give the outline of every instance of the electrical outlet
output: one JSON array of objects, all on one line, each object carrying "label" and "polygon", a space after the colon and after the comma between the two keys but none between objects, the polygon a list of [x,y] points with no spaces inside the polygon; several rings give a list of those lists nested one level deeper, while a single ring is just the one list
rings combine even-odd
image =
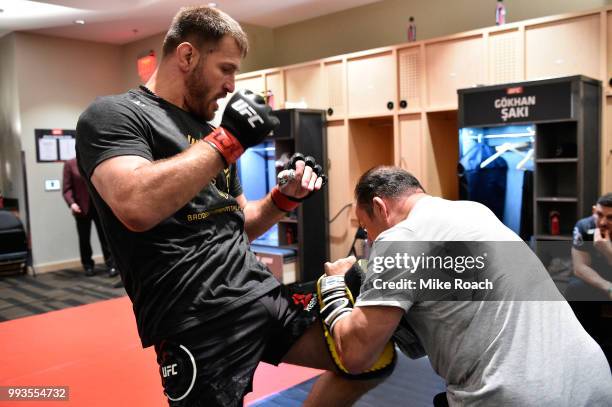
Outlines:
[{"label": "electrical outlet", "polygon": [[60,190],[60,181],[58,180],[45,180],[45,191],[53,191]]}]

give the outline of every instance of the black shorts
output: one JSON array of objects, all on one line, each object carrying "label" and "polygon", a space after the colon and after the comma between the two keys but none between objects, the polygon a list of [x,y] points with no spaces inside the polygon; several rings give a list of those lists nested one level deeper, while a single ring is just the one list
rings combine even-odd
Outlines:
[{"label": "black shorts", "polygon": [[248,305],[207,323],[172,336],[155,345],[164,391],[171,406],[241,406],[245,395],[252,390],[252,381],[255,370],[260,361],[278,365],[294,343],[318,317],[316,298],[311,294],[296,294],[284,286],[280,286],[254,302]]}]

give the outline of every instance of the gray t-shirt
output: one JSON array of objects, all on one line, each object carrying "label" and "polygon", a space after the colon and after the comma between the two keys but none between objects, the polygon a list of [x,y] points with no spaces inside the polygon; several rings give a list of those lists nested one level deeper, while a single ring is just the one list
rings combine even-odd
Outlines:
[{"label": "gray t-shirt", "polygon": [[[366,278],[355,306],[372,306],[376,305],[400,307],[406,311],[404,319],[410,325],[429,358],[433,368],[447,383],[447,397],[451,406],[476,405],[490,406],[497,405],[612,406],[612,379],[609,366],[602,351],[593,339],[584,331],[568,305],[555,290],[552,282],[538,281],[537,287],[525,286],[520,289],[534,292],[525,294],[520,301],[504,300],[518,297],[510,292],[498,292],[493,288],[489,297],[467,301],[419,301],[413,289],[397,290],[383,297],[372,295],[374,289]],[[374,254],[377,246],[399,241],[433,242],[449,241],[504,242],[524,246],[524,251],[516,258],[517,262],[532,255],[531,250],[486,207],[477,203],[465,201],[452,201],[426,196],[418,201],[406,219],[380,235],[374,245]],[[535,298],[556,299],[545,301],[526,301],[530,294]],[[386,271],[377,276],[384,281]],[[543,291],[547,291],[545,296],[537,297]],[[369,268],[368,277],[373,276]]]}]

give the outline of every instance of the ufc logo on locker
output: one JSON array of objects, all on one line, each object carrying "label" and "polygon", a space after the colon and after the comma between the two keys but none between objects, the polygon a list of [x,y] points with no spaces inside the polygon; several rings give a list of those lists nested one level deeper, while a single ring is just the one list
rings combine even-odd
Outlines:
[{"label": "ufc logo on locker", "polygon": [[231,105],[231,107],[242,115],[250,116],[248,121],[252,128],[256,128],[255,121],[259,121],[263,124],[264,122],[262,118],[256,113],[254,109],[250,106],[243,100],[238,100]]}]

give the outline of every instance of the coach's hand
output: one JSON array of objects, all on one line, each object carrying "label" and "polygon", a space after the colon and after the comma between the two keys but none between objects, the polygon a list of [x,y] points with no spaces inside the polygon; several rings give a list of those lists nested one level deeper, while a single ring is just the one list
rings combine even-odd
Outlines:
[{"label": "coach's hand", "polygon": [[279,119],[271,114],[271,108],[267,105],[262,97],[248,90],[239,90],[229,100],[223,115],[220,127],[203,139],[214,146],[224,158],[227,164],[234,163],[246,149],[260,143],[265,137],[279,125]]},{"label": "coach's hand", "polygon": [[391,373],[395,364],[396,356],[393,342],[389,341],[385,346],[380,356],[370,368],[359,374],[350,374],[338,352],[334,335],[334,329],[338,321],[348,317],[352,314],[355,301],[359,294],[361,283],[366,276],[353,255],[324,265],[326,274],[320,277],[317,283],[317,296],[320,308],[320,317],[323,324],[324,336],[332,359],[341,373],[345,374],[354,379],[365,379],[371,377],[384,377]]},{"label": "coach's hand", "polygon": [[348,256],[350,257],[338,259],[334,262],[326,262],[324,266],[325,273],[327,276],[340,275],[344,275],[356,262],[355,256]]}]

